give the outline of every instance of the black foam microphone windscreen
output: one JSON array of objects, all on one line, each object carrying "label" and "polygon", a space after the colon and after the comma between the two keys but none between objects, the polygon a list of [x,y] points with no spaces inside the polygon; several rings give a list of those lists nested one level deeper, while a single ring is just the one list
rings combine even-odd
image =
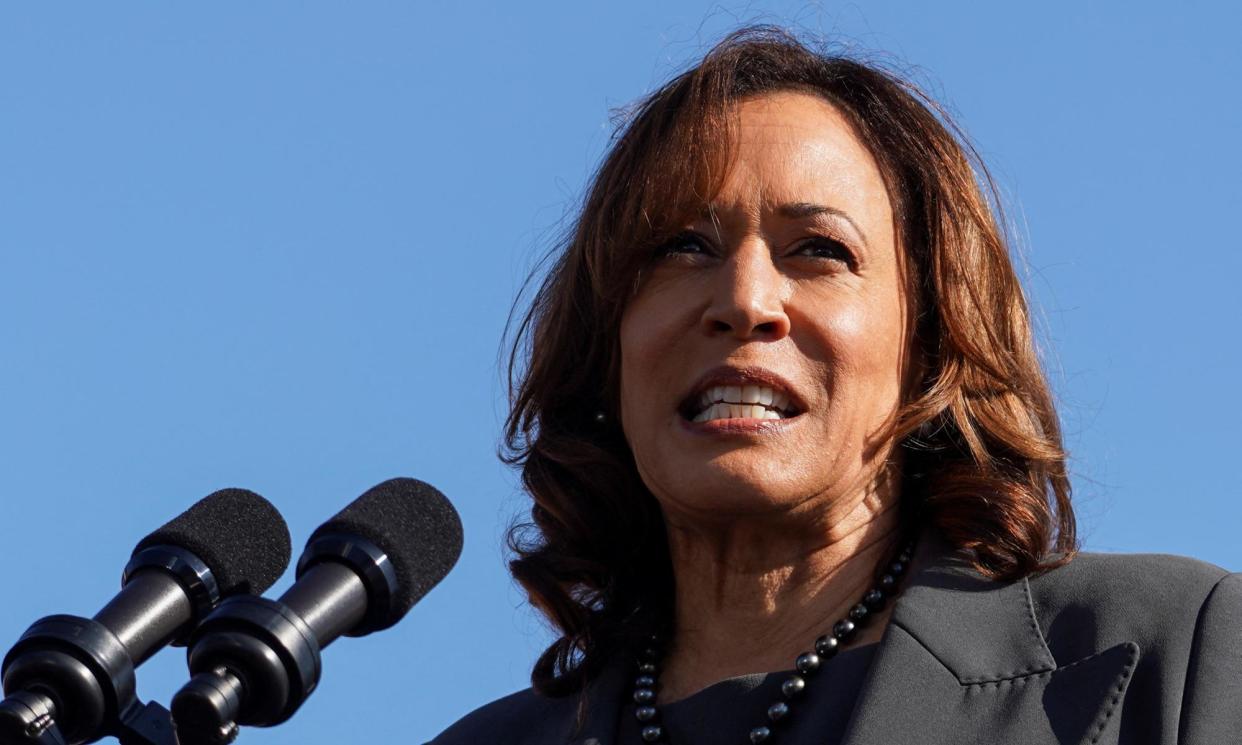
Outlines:
[{"label": "black foam microphone windscreen", "polygon": [[441,492],[427,483],[411,478],[394,478],[376,485],[314,531],[308,542],[325,535],[338,534],[357,535],[372,542],[388,556],[397,578],[397,589],[392,598],[388,619],[379,628],[390,626],[398,621],[425,595],[449,573],[461,553],[463,538],[461,521],[455,509]]},{"label": "black foam microphone windscreen", "polygon": [[141,540],[133,551],[135,555],[149,547],[160,545],[180,547],[194,554],[211,569],[222,596],[263,593],[279,578],[287,566],[291,551],[291,539],[285,522],[278,512],[266,499],[246,489],[230,488],[214,492]]},{"label": "black foam microphone windscreen", "polygon": [[[462,548],[462,526],[456,510],[437,489],[414,478],[394,478],[374,486],[313,532],[298,563],[297,580],[277,601],[244,595],[227,599],[195,628],[188,642],[191,679],[172,699],[172,713],[179,741],[191,745],[222,742],[221,733],[236,733],[238,725],[273,726],[289,719],[317,687],[321,670],[320,651],[342,635],[361,636],[393,626],[454,567]],[[244,684],[257,679],[262,685]]]}]

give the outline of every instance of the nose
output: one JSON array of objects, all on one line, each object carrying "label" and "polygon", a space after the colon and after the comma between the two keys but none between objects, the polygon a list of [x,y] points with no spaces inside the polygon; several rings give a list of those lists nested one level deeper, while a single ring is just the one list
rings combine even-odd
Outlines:
[{"label": "nose", "polygon": [[776,340],[789,335],[790,321],[786,311],[788,282],[773,262],[771,253],[766,244],[759,240],[752,240],[739,247],[718,266],[714,277],[712,298],[702,317],[702,328],[707,334],[729,336],[741,340]]}]

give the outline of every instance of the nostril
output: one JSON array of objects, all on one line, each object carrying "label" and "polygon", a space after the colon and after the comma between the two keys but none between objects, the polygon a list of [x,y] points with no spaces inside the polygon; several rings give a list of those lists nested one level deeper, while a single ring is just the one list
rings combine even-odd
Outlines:
[{"label": "nostril", "polygon": [[730,332],[733,328],[727,323],[720,320],[711,321],[712,330],[716,332],[725,333]]}]

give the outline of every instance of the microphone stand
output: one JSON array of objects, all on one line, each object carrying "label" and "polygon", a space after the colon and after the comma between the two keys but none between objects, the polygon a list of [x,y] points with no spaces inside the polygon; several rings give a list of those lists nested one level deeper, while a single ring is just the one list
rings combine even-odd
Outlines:
[{"label": "microphone stand", "polygon": [[[0,745],[69,745],[52,715],[55,707],[51,699],[44,694],[21,691],[0,702]],[[143,704],[135,699],[122,717],[114,734],[122,745],[179,745],[169,711],[156,702]]]},{"label": "microphone stand", "polygon": [[0,703],[0,745],[63,745],[94,741],[108,734],[117,738],[122,745],[179,745],[169,710],[157,703],[141,703],[136,696],[134,665],[123,645],[106,627],[94,620],[68,615],[52,615],[35,623],[7,655],[2,666],[4,687],[12,693]]}]

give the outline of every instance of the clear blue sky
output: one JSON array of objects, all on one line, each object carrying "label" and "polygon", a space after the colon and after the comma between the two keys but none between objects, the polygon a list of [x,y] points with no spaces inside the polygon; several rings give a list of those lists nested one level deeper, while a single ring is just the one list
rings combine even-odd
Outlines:
[{"label": "clear blue sky", "polygon": [[[780,21],[901,62],[957,113],[1000,179],[1022,242],[1023,272],[1039,314],[1045,355],[1066,426],[1085,545],[1089,550],[1179,552],[1242,570],[1242,480],[1236,463],[1242,258],[1242,113],[1237,9],[1218,3],[749,3],[642,2],[621,3],[5,3],[0,16],[0,652],[35,618],[55,611],[91,615],[117,590],[122,567],[136,539],[217,487],[236,485],[258,490],[284,511],[298,547],[313,528],[370,485],[398,474],[436,483],[458,505],[466,530],[466,550],[456,571],[395,629],[328,649],[322,686],[293,721],[275,730],[244,730],[242,743],[421,742],[479,704],[526,685],[530,662],[549,637],[507,578],[501,547],[503,528],[525,503],[495,454],[504,398],[496,355],[508,309],[520,282],[577,198],[610,138],[610,110],[649,91],[741,21]],[[186,678],[182,651],[165,651],[139,670],[140,693],[165,701]]]}]

